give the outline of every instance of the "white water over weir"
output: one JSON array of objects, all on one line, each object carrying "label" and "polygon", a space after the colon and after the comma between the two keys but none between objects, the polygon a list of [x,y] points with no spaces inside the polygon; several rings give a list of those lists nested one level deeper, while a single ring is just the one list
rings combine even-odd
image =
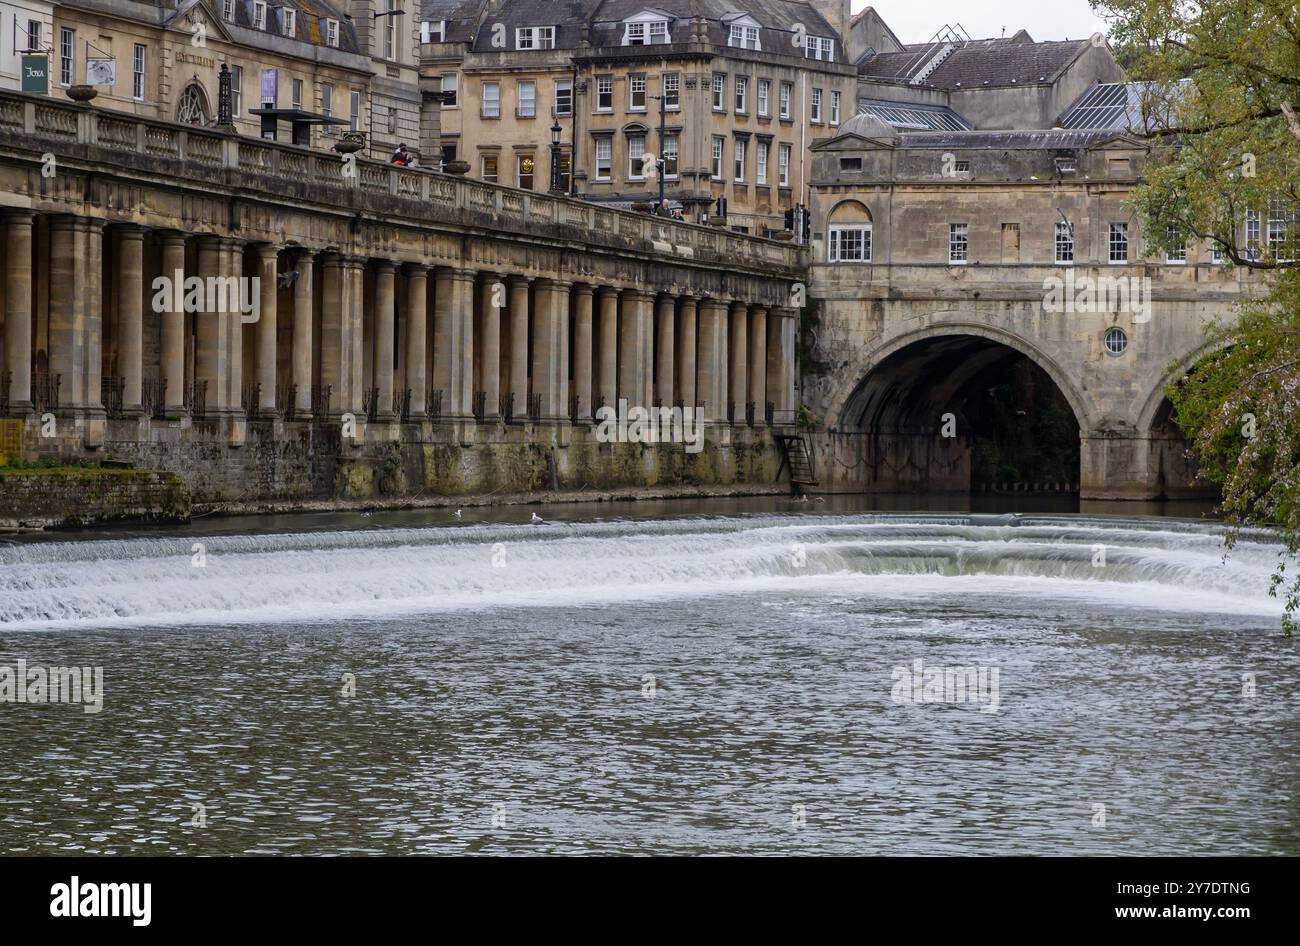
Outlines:
[{"label": "white water over weir", "polygon": [[1280,548],[1262,536],[1246,536],[1225,560],[1220,527],[1196,522],[1052,516],[944,515],[756,516],[524,526],[487,525],[287,534],[116,539],[0,544],[0,630],[285,623],[344,618],[378,619],[448,611],[575,606],[767,592],[848,592],[878,596],[884,608],[890,601],[975,593],[1017,597],[1043,595],[1174,611],[1277,615],[1282,604],[1268,595],[1269,575]]}]

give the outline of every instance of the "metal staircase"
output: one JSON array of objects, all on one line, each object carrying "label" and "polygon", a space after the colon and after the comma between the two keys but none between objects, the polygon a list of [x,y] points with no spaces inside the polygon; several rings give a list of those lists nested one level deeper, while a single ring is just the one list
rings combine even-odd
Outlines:
[{"label": "metal staircase", "polygon": [[793,490],[797,496],[807,491],[807,487],[816,487],[819,483],[815,475],[814,458],[806,438],[801,434],[776,434],[775,439],[782,452],[782,460],[777,472],[777,481],[788,464],[790,471],[790,479]]}]

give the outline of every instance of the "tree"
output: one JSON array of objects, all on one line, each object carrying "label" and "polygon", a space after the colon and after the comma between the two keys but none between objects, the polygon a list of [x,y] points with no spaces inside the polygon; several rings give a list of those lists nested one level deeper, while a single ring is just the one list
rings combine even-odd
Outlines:
[{"label": "tree", "polygon": [[1290,636],[1300,598],[1300,575],[1295,567],[1300,545],[1300,237],[1300,11],[1288,0],[1094,0],[1092,5],[1112,24],[1111,39],[1130,66],[1130,79],[1142,82],[1140,130],[1149,136],[1150,150],[1142,184],[1135,193],[1135,204],[1152,247],[1168,250],[1192,238],[1218,246],[1232,265],[1268,272],[1239,308],[1235,323],[1211,325],[1206,336],[1208,355],[1168,389],[1178,423],[1191,442],[1205,475],[1222,485],[1229,546],[1240,538],[1242,528],[1260,526],[1280,531],[1284,546],[1270,589],[1285,596],[1284,630]]}]

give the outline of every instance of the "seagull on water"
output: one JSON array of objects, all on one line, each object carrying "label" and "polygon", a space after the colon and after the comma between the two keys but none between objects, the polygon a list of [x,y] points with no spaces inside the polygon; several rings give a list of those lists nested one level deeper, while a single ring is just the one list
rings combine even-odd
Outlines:
[{"label": "seagull on water", "polygon": [[454,517],[458,520],[460,520],[462,516],[462,510],[458,508],[454,513]]},{"label": "seagull on water", "polygon": [[542,523],[544,521],[537,513],[533,512],[531,515],[531,522],[534,524]]}]

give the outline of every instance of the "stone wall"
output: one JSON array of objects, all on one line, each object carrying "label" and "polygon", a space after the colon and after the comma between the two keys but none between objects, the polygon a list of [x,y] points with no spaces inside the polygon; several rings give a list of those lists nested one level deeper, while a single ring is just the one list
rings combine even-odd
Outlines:
[{"label": "stone wall", "polygon": [[6,529],[85,525],[116,521],[183,521],[189,517],[190,493],[181,477],[171,473],[123,469],[0,469],[0,530]]}]

